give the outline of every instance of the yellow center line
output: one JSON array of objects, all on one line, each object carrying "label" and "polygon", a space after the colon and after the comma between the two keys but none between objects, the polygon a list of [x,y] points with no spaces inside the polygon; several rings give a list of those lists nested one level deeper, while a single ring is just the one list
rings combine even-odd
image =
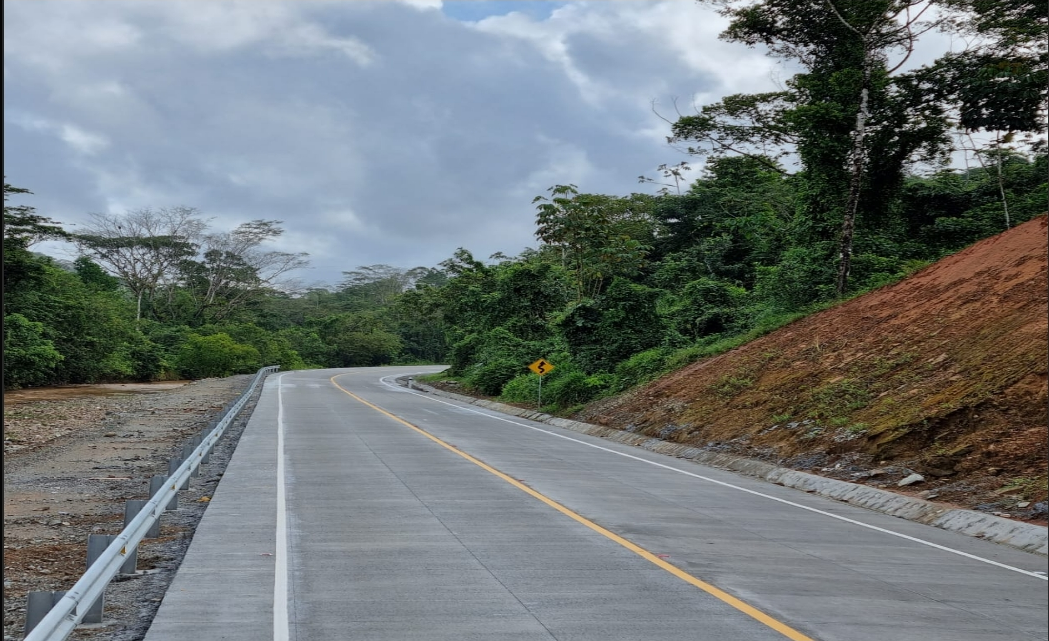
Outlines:
[{"label": "yellow center line", "polygon": [[330,382],[343,392],[359,402],[415,431],[448,450],[460,456],[552,508],[618,544],[673,575],[705,592],[772,629],[793,641],[814,641],[813,639],[770,616],[762,611],[710,584],[697,578],[662,559],[658,556],[575,512],[563,505],[452,445],[374,404],[369,402],[338,384],[335,380],[339,375],[330,377]]}]

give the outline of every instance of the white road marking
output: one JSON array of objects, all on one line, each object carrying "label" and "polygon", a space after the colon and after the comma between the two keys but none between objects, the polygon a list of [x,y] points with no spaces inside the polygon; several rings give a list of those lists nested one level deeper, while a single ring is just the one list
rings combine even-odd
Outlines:
[{"label": "white road marking", "polygon": [[284,447],[284,426],[282,392],[284,373],[277,376],[277,398],[278,402],[277,421],[276,500],[277,504],[274,595],[273,620],[273,641],[289,641],[288,592],[287,523],[287,511],[285,491]]},{"label": "white road marking", "polygon": [[[436,402],[529,429],[651,465],[753,495],[879,532],[900,538],[936,549],[1039,579],[1045,581],[1049,581],[1049,577],[1040,572],[1025,570],[908,535],[876,526],[787,500],[697,474],[671,466],[587,442],[530,425],[439,399],[434,396],[400,388],[402,390]],[[392,375],[379,379],[382,383],[391,388],[398,387],[386,380],[399,375]]]}]

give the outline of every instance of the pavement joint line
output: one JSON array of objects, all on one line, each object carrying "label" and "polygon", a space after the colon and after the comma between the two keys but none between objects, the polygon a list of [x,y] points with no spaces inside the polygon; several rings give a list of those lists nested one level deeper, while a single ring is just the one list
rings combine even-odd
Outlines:
[{"label": "pavement joint line", "polygon": [[456,454],[543,503],[623,547],[680,579],[696,587],[793,641],[815,641],[809,637],[743,601],[669,563],[653,553],[601,526],[467,453],[405,420],[345,389],[334,380],[341,375],[334,375],[329,380],[334,386],[355,400],[413,430],[451,452]]},{"label": "pavement joint line", "polygon": [[537,427],[445,401],[426,394],[392,385],[387,379],[392,377],[388,376],[378,379],[385,385],[402,392],[409,393],[443,404],[448,405],[494,419],[533,430],[627,458],[635,460],[722,486],[740,491],[872,530],[994,566],[1045,581],[1049,581],[1049,576],[1042,573],[1023,569],[908,535],[791,501],[684,470],[679,468],[601,446]]},{"label": "pavement joint line", "polygon": [[273,641],[288,641],[290,637],[288,586],[288,555],[286,487],[284,440],[283,379],[284,373],[277,376],[277,423],[276,500],[277,504],[273,617]]}]

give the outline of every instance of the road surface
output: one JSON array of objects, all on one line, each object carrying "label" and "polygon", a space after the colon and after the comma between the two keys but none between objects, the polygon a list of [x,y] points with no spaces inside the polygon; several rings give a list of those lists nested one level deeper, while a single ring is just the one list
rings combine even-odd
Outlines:
[{"label": "road surface", "polygon": [[392,383],[395,376],[441,368],[386,368],[296,371],[272,375],[145,641],[199,639],[236,641],[429,640],[617,640],[1024,641],[1047,638],[1047,559],[722,471],[405,389]]}]

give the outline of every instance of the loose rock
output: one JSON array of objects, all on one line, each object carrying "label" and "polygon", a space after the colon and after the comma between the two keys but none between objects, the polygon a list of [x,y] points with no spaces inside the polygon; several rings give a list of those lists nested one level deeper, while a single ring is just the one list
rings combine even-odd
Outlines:
[{"label": "loose rock", "polygon": [[898,482],[897,485],[903,487],[923,482],[926,480],[921,474],[913,473]]}]

